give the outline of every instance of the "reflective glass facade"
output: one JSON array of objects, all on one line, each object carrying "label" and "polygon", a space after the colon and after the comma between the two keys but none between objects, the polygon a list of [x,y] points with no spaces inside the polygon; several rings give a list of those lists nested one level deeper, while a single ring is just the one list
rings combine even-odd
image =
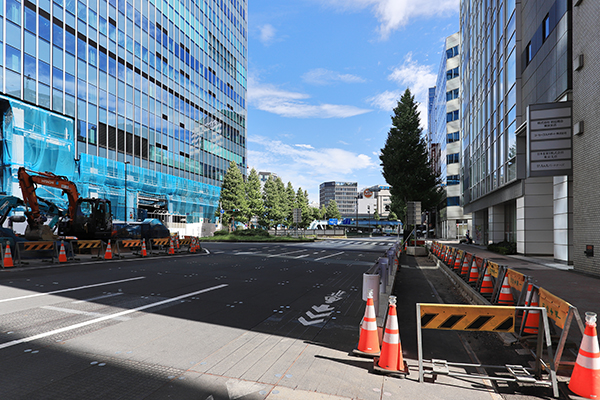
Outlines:
[{"label": "reflective glass facade", "polygon": [[[113,199],[113,209],[128,206],[120,212],[132,216],[143,203],[162,200],[171,215],[187,216],[187,223],[213,219],[223,175],[232,160],[246,172],[246,127],[247,0],[206,0],[202,1],[168,0],[37,0],[0,0],[0,92],[6,96],[70,118],[73,122],[75,134],[73,156],[79,164],[74,178],[84,196],[92,194]],[[128,187],[129,192],[121,194],[122,187]],[[100,170],[107,174],[99,180]]]},{"label": "reflective glass facade", "polygon": [[463,142],[462,161],[463,175],[463,192],[465,204],[478,199],[516,179],[516,144],[517,94],[516,25],[515,0],[461,0],[461,58],[462,62],[460,74],[463,81],[461,111]]}]

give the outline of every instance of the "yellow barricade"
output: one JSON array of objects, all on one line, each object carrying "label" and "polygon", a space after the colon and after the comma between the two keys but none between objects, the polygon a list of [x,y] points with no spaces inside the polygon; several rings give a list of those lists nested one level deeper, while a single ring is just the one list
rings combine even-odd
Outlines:
[{"label": "yellow barricade", "polygon": [[92,249],[97,249],[97,253],[96,257],[99,258],[103,257],[104,247],[104,242],[101,240],[75,240],[70,242],[75,253],[75,251],[79,254],[81,254],[81,250],[85,250],[90,249],[90,254]]},{"label": "yellow barricade", "polygon": [[455,330],[478,331],[507,332],[514,332],[515,318],[516,311],[514,307],[494,306],[460,305],[434,304],[420,304],[420,313],[421,327],[424,329],[438,329]]}]

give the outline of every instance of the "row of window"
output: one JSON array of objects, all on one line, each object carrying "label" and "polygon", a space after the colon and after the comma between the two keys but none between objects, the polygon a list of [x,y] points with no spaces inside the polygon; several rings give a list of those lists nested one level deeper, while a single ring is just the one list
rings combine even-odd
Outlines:
[{"label": "row of window", "polygon": [[459,110],[455,110],[447,113],[446,123],[447,122],[451,122],[459,119]]},{"label": "row of window", "polygon": [[447,164],[459,163],[460,159],[459,157],[459,153],[454,153],[452,154],[447,154]]},{"label": "row of window", "polygon": [[450,101],[458,98],[459,96],[459,89],[457,88],[446,92],[446,101]]},{"label": "row of window", "polygon": [[459,77],[459,67],[455,67],[455,68],[448,70],[447,69],[447,74],[446,79],[449,80]]},{"label": "row of window", "polygon": [[458,45],[457,45],[452,48],[446,50],[446,55],[447,59],[449,59],[455,57],[459,55],[459,52]]},{"label": "row of window", "polygon": [[446,143],[451,143],[459,141],[460,137],[459,131],[455,131],[457,132],[451,132],[447,134],[447,139]]}]

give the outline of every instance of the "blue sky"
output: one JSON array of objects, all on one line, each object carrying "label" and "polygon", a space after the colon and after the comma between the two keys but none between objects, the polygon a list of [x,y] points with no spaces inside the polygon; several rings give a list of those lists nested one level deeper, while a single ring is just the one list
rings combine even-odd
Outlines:
[{"label": "blue sky", "polygon": [[391,113],[401,95],[408,86],[420,103],[422,127],[426,126],[426,107],[427,88],[434,86],[446,37],[458,31],[459,0],[249,0],[249,36],[247,145],[249,168],[277,173],[284,181],[308,191],[310,200],[318,202],[319,184],[326,181],[357,181],[360,188],[384,183],[378,153],[385,143],[391,124]]}]

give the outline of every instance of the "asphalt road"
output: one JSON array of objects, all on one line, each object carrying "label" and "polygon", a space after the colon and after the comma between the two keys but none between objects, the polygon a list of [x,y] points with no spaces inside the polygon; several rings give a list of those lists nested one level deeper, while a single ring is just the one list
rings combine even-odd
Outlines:
[{"label": "asphalt road", "polygon": [[[499,398],[492,386],[480,380],[441,378],[435,383],[418,383],[414,307],[415,302],[437,302],[441,295],[453,302],[452,287],[444,288],[443,276],[423,260],[408,257],[399,274],[396,288],[404,353],[412,372],[405,380],[371,373],[372,361],[348,355],[357,344],[359,325],[366,305],[362,300],[362,275],[393,242],[393,237],[349,240],[332,240],[303,244],[206,244],[210,254],[178,256],[6,271],[0,273],[0,390],[1,399],[198,399],[202,400],[235,399],[411,399],[427,394],[428,398],[453,399],[480,399]],[[466,349],[464,339],[455,334],[440,335],[432,332],[424,334],[425,357],[471,362],[473,358]],[[482,340],[474,340],[475,351],[489,349]]]}]

